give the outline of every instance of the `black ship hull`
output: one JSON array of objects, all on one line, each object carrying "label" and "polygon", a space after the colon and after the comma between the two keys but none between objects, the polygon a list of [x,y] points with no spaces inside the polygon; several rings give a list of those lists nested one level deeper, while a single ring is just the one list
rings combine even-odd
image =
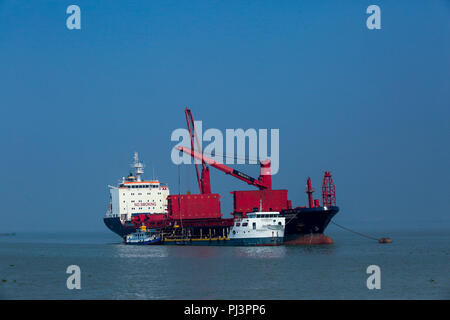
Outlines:
[{"label": "black ship hull", "polygon": [[335,206],[330,207],[298,208],[282,210],[280,214],[284,216],[286,220],[285,233],[285,244],[294,244],[315,243],[319,244],[323,243],[325,244],[332,243],[332,239],[323,235],[324,231],[335,215],[339,210],[339,208]]},{"label": "black ship hull", "polygon": [[[204,219],[172,220],[166,220],[159,225],[145,224],[149,228],[154,228],[166,234],[195,237],[201,236],[202,237],[207,237],[224,236],[228,235],[229,228],[233,225],[233,219],[210,218]],[[118,217],[105,217],[104,222],[107,227],[122,238],[129,234],[133,233],[138,230],[139,226],[129,221],[122,222]]]},{"label": "black ship hull", "polygon": [[107,228],[109,229],[118,235],[122,238],[129,234],[136,232],[138,229],[137,227],[130,223],[128,224],[127,222],[123,223],[122,222],[119,217],[105,217],[103,220]]}]

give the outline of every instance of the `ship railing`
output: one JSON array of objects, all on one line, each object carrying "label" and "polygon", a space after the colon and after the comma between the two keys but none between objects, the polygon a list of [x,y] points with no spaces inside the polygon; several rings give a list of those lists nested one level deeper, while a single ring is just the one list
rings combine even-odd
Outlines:
[{"label": "ship railing", "polygon": [[114,214],[108,211],[107,211],[105,215],[107,217],[120,217],[120,214]]}]

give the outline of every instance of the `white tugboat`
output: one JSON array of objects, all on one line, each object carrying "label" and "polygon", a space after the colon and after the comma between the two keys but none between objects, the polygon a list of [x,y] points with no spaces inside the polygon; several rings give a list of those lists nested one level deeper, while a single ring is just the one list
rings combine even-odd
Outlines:
[{"label": "white tugboat", "polygon": [[135,232],[124,237],[124,241],[126,244],[135,245],[151,245],[160,244],[161,242],[161,238],[159,234],[155,229],[151,229],[147,230],[146,226],[141,226],[143,227],[140,227],[139,231]]},{"label": "white tugboat", "polygon": [[229,239],[227,245],[248,246],[254,245],[258,246],[277,245],[283,244],[285,225],[285,218],[280,216],[278,212],[251,212],[253,213],[248,213],[246,218],[242,218],[234,220],[234,224],[230,230]]}]

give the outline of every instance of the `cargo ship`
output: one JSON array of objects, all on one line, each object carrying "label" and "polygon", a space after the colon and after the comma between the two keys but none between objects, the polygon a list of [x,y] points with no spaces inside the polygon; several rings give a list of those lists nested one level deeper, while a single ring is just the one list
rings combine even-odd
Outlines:
[{"label": "cargo ship", "polygon": [[[278,212],[280,217],[285,217],[284,245],[314,244],[330,244],[334,241],[323,233],[339,209],[336,205],[335,186],[330,172],[325,171],[322,186],[322,206],[318,199],[313,199],[313,190],[310,177],[307,179],[306,190],[308,197],[308,207],[304,206],[293,207],[288,197],[288,189],[272,190],[272,178],[269,160],[260,161],[260,175],[257,179],[209,158],[199,150],[195,151],[194,138],[198,140],[192,113],[187,107],[185,113],[191,140],[191,148],[179,146],[178,150],[187,154],[201,163],[201,171],[196,160],[194,160],[200,194],[170,194],[168,186],[161,183],[157,180],[142,181],[141,177],[144,172],[144,165],[140,162],[136,152],[132,166],[135,170],[135,174],[130,173],[128,177],[123,177],[117,186],[110,186],[110,206],[104,218],[105,225],[122,238],[144,226],[157,230],[165,235],[165,239],[174,238],[174,243],[185,244],[194,244],[184,239],[206,239],[206,243],[216,243],[214,239],[225,239],[229,237],[231,228],[236,219],[248,218],[248,214],[258,211],[267,212]],[[258,189],[256,190],[232,191],[233,199],[233,211],[230,218],[223,218],[221,211],[220,195],[211,191],[209,167],[213,167]]]}]

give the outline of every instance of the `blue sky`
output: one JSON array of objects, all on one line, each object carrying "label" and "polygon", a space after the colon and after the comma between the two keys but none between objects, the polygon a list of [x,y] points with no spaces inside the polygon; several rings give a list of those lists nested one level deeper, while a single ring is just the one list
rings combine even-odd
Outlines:
[{"label": "blue sky", "polygon": [[[1,232],[61,230],[105,231],[102,219],[108,203],[108,186],[128,173],[133,151],[138,151],[147,166],[147,177],[151,176],[152,166],[160,180],[168,183],[173,193],[177,191],[177,167],[171,163],[170,152],[175,143],[169,141],[172,130],[186,127],[183,111],[186,105],[192,109],[196,120],[202,120],[204,128],[280,128],[280,171],[273,178],[274,188],[287,189],[294,205],[306,205],[305,180],[310,175],[314,186],[319,191],[324,169],[332,171],[336,185],[338,206],[342,209],[335,220],[348,226],[413,228],[450,227],[449,210],[449,107],[450,5],[445,1],[134,1],[78,1],[0,1],[0,124]],[[212,189],[222,195],[222,207],[226,217],[233,207],[229,191],[250,189],[247,185],[212,169]],[[82,30],[67,30],[65,9],[73,3],[81,7]],[[373,3],[381,7],[381,30],[367,30],[365,9]],[[194,168],[182,167],[182,190],[197,191]],[[258,167],[241,165],[235,168],[257,177]]]}]

